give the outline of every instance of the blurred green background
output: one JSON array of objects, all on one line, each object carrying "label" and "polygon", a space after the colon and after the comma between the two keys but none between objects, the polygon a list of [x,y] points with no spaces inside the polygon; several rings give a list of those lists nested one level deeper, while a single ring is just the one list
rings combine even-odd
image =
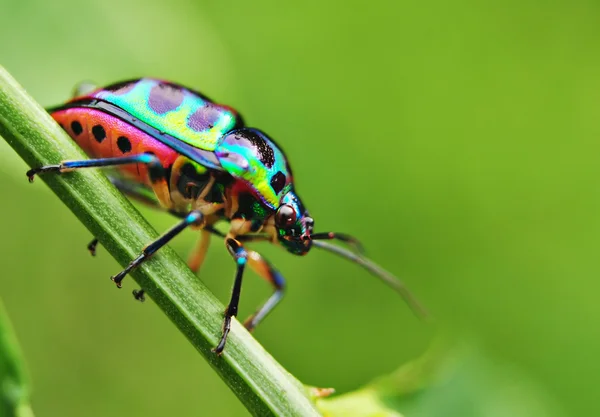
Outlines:
[{"label": "blurred green background", "polygon": [[[197,2],[1,0],[0,61],[42,105],[53,105],[66,100],[77,81],[90,80],[103,84],[139,76],[161,77],[187,85],[240,110],[247,122],[268,132],[282,145],[291,159],[299,191],[316,220],[316,229],[344,231],[362,238],[372,258],[404,278],[449,333],[468,334],[480,343],[491,363],[506,363],[530,379],[570,416],[599,415],[600,358],[598,251],[600,244],[599,190],[600,112],[600,3],[580,1],[434,2],[376,0],[368,2]],[[0,140],[0,232],[0,291],[23,348],[34,386],[33,407],[39,416],[215,415],[244,416],[247,412],[170,322],[149,302],[142,306],[131,299],[132,280],[119,292],[107,279],[121,268],[102,248],[94,260],[84,248],[92,236],[42,183],[28,184],[24,175],[27,166]],[[355,266],[318,251],[299,259],[263,244],[260,249],[285,275],[290,286],[285,301],[254,334],[280,363],[305,383],[349,391],[419,355],[431,343],[432,331],[416,320],[397,295]],[[224,302],[228,298],[234,266],[220,243],[215,241],[200,276]],[[252,312],[271,290],[255,275],[245,279],[240,315]],[[142,207],[158,231],[169,227],[175,219]],[[190,232],[172,243],[183,256],[192,246],[196,235]]]}]

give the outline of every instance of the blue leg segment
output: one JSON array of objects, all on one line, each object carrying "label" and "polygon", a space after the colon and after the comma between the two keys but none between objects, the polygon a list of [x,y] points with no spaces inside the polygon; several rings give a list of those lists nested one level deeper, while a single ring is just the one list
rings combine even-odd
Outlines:
[{"label": "blue leg segment", "polygon": [[269,282],[274,287],[274,291],[270,298],[252,315],[245,320],[244,324],[248,331],[252,331],[275,307],[281,300],[283,298],[285,286],[285,281],[283,276],[267,261],[260,255],[252,250],[248,258],[250,267],[258,274]]},{"label": "blue leg segment", "polygon": [[[141,254],[136,258],[121,272],[111,278],[120,289],[122,287],[121,283],[124,277],[132,270],[144,262],[176,236],[190,225],[200,225],[203,219],[203,215],[198,211],[192,211],[183,219],[171,229],[143,249]],[[134,291],[135,298],[142,300],[144,295],[143,289],[139,291]]]},{"label": "blue leg segment", "polygon": [[226,247],[234,259],[237,266],[233,289],[229,304],[225,311],[225,315],[222,332],[222,336],[217,346],[212,350],[219,355],[221,354],[225,346],[230,329],[232,317],[237,316],[243,273],[247,262],[248,254],[240,242],[230,238],[226,240]]},{"label": "blue leg segment", "polygon": [[33,182],[35,175],[39,174],[52,172],[60,174],[65,171],[86,168],[109,167],[123,165],[140,163],[149,165],[150,169],[150,175],[152,179],[164,177],[164,170],[158,158],[154,154],[146,153],[122,157],[93,159],[76,161],[64,161],[59,164],[53,165],[49,165],[36,168],[30,169],[26,174],[30,182]]}]

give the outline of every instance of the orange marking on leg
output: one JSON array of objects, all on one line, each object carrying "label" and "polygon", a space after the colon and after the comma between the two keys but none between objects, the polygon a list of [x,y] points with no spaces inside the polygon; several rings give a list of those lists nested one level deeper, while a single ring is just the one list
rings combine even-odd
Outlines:
[{"label": "orange marking on leg", "polygon": [[267,263],[260,254],[254,251],[249,250],[248,255],[247,262],[251,269],[268,282],[272,284],[274,283],[273,277],[270,271],[270,269]]},{"label": "orange marking on leg", "polygon": [[168,185],[167,180],[163,178],[150,184],[152,188],[159,201],[164,208],[169,209],[173,206],[171,199]]},{"label": "orange marking on leg", "polygon": [[193,272],[197,273],[201,267],[204,261],[208,248],[210,244],[210,231],[202,230],[196,246],[190,254],[188,258],[188,265]]}]

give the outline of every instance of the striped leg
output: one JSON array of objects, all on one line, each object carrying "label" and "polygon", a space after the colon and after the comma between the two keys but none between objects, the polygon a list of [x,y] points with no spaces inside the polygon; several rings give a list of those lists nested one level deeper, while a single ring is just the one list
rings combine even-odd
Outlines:
[{"label": "striped leg", "polygon": [[251,332],[265,317],[281,300],[284,294],[285,285],[285,281],[282,275],[267,261],[259,254],[253,251],[248,251],[248,265],[260,276],[271,284],[274,288],[274,292],[268,300],[252,315],[245,320],[244,325]]}]

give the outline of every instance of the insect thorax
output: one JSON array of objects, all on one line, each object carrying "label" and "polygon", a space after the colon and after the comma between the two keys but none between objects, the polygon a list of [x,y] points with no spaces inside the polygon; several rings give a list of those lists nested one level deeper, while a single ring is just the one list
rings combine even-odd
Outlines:
[{"label": "insect thorax", "polygon": [[225,173],[213,170],[202,165],[184,156],[179,156],[170,169],[169,189],[172,205],[172,210],[178,213],[185,214],[194,209],[202,211],[206,215],[211,215],[219,213],[225,214],[228,189],[235,180]]},{"label": "insect thorax", "polygon": [[272,214],[272,210],[265,206],[260,197],[242,180],[237,179],[226,173],[208,168],[185,157],[181,156],[175,162],[171,168],[169,185],[171,199],[173,206],[171,210],[181,214],[185,214],[194,209],[199,210],[207,216],[213,215],[217,218],[230,220],[235,219],[243,219],[252,223],[251,230],[258,231],[268,217]]}]

